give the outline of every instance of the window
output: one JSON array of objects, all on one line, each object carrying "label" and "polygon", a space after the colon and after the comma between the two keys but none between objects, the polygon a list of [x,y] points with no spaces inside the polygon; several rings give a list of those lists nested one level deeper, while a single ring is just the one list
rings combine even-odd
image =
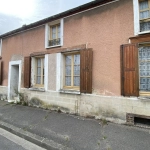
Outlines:
[{"label": "window", "polygon": [[76,53],[77,54],[71,54],[65,55],[65,75],[64,88],[68,88],[79,89],[80,83],[80,54]]},{"label": "window", "polygon": [[46,23],[45,30],[45,48],[49,48],[53,47],[62,46],[63,44],[63,19],[59,20],[56,21],[52,22],[51,22],[47,24]]},{"label": "window", "polygon": [[61,57],[57,57],[60,58],[56,60],[58,60],[58,64],[60,64],[60,73],[62,73],[62,76],[61,74],[58,76],[61,76],[60,85],[60,92],[69,93],[74,93],[78,94],[83,93],[92,93],[92,67],[93,57],[93,53],[92,49],[83,49],[85,50],[76,51],[72,50],[72,52],[66,53],[62,52]]},{"label": "window", "polygon": [[51,26],[50,27],[50,31],[51,29],[49,41],[49,46],[61,45],[60,44],[60,24],[55,25]]},{"label": "window", "polygon": [[138,51],[139,51],[139,75],[140,85],[139,87],[140,91],[150,91],[150,46],[144,46],[140,47]]},{"label": "window", "polygon": [[24,57],[24,87],[26,88],[30,88],[32,90],[38,90],[43,91],[48,90],[48,55],[43,55],[45,56],[28,56]]},{"label": "window", "polygon": [[145,96],[145,95],[149,96],[150,94],[150,47],[149,43],[145,43],[147,44],[139,44],[139,46],[136,44],[127,44],[122,46],[121,53],[121,67],[122,65],[121,75],[122,79],[121,80],[121,94],[125,96]]},{"label": "window", "polygon": [[150,30],[150,0],[140,0],[139,3],[139,11],[140,25],[140,32],[146,31]]},{"label": "window", "polygon": [[36,74],[35,72],[36,80],[36,85],[40,86],[44,86],[44,58],[36,58],[36,66],[35,64],[36,68]]}]

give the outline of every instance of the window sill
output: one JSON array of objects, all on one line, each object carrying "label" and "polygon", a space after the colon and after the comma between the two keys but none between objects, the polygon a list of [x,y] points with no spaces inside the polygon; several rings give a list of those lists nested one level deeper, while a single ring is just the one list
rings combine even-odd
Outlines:
[{"label": "window sill", "polygon": [[31,91],[34,91],[45,92],[45,90],[46,89],[42,88],[33,87],[28,89]]},{"label": "window sill", "polygon": [[54,46],[47,46],[46,49],[54,48],[57,47],[61,47],[63,45],[56,45]]},{"label": "window sill", "polygon": [[137,34],[141,35],[139,34],[145,34],[150,33],[150,30],[146,31],[140,32]]},{"label": "window sill", "polygon": [[81,94],[80,91],[76,90],[70,90],[64,89],[60,89],[59,92],[61,93],[74,94],[80,95]]}]

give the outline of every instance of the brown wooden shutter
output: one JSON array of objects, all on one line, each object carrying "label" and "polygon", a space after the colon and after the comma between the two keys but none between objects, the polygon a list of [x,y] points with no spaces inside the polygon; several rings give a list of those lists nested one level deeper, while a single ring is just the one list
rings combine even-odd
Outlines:
[{"label": "brown wooden shutter", "polygon": [[80,92],[83,93],[92,93],[92,65],[93,57],[93,53],[92,49],[87,49],[85,50],[81,50],[80,55]]},{"label": "brown wooden shutter", "polygon": [[30,83],[31,69],[31,58],[29,55],[28,57],[24,57],[24,86],[25,88],[29,88],[30,87]]},{"label": "brown wooden shutter", "polygon": [[0,85],[2,85],[2,61],[0,59]]},{"label": "brown wooden shutter", "polygon": [[138,64],[138,49],[136,44],[129,44],[125,45],[122,45],[121,48],[121,94],[125,96],[139,96],[139,85]]}]

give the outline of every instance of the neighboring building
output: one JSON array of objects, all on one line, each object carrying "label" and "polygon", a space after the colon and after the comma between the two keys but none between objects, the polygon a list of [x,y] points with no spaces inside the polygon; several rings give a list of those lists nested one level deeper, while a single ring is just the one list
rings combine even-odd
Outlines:
[{"label": "neighboring building", "polygon": [[95,116],[98,118],[104,117],[112,121],[120,122],[125,122],[126,118],[140,117],[139,115],[150,117],[150,101],[148,98],[150,95],[150,34],[150,0],[96,0],[81,6],[39,21],[7,33],[0,36],[1,74],[1,79],[0,94],[7,94],[9,100],[13,100],[16,94],[14,90],[20,91],[25,93],[29,101],[35,97],[50,105],[72,113],[76,113],[85,116]]}]

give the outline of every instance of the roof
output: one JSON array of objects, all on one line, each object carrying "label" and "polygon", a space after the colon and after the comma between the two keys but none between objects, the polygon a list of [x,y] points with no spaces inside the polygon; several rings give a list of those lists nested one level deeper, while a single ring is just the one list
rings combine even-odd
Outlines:
[{"label": "roof", "polygon": [[25,31],[32,28],[42,25],[48,22],[49,22],[59,19],[75,14],[89,9],[105,4],[111,2],[116,1],[114,0],[95,0],[91,2],[85,4],[72,9],[66,11],[55,15],[49,17],[38,21],[30,24],[29,25],[25,25],[17,29],[11,31],[4,34],[0,35],[0,38],[4,38],[11,35],[24,31]]}]

